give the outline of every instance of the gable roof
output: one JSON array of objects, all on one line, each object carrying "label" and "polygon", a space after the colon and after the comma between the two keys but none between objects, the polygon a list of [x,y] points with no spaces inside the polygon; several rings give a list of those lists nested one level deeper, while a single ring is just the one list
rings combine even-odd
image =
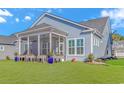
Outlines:
[{"label": "gable roof", "polygon": [[103,18],[92,19],[87,21],[81,22],[79,23],[82,25],[88,26],[95,29],[101,33],[102,33],[105,27],[106,23],[109,18],[110,17],[101,17]]},{"label": "gable roof", "polygon": [[38,18],[31,27],[31,28],[35,26],[40,20],[42,20],[43,17],[48,16],[61,20],[75,25],[81,27],[89,29],[93,30],[92,29],[92,28],[88,26],[83,25],[73,21],[60,17],[46,12],[47,13],[45,13]]},{"label": "gable roof", "polygon": [[15,35],[7,36],[0,35],[0,44],[11,45],[13,45],[16,40],[17,39]]}]

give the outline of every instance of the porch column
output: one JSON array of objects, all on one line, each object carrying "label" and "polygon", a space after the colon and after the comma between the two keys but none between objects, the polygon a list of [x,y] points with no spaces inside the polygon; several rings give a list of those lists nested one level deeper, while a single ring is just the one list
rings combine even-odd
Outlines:
[{"label": "porch column", "polygon": [[29,35],[27,38],[27,53],[29,56],[30,52],[30,44]]},{"label": "porch column", "polygon": [[18,38],[19,46],[19,55],[21,55],[21,37]]},{"label": "porch column", "polygon": [[64,49],[65,55],[65,60],[67,60],[67,56],[68,52],[69,51],[67,45],[68,47],[67,43],[68,45],[67,41],[68,43],[67,38],[66,36],[65,39],[65,47],[64,45],[65,51]]},{"label": "porch column", "polygon": [[59,35],[58,44],[59,50],[58,48],[59,51],[59,55],[60,53],[60,37]]},{"label": "porch column", "polygon": [[40,54],[40,35],[38,35],[38,57]]},{"label": "porch column", "polygon": [[52,33],[50,31],[49,36],[49,48],[50,48],[49,52],[51,52],[52,48]]}]

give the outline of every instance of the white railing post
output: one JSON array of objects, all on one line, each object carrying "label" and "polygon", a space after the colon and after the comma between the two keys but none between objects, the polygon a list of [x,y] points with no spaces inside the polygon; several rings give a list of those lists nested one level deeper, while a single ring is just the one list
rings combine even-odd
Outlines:
[{"label": "white railing post", "polygon": [[59,51],[59,55],[60,53],[60,35],[59,37],[58,43]]},{"label": "white railing post", "polygon": [[38,56],[40,56],[40,35],[38,35]]},{"label": "white railing post", "polygon": [[21,55],[21,37],[18,38],[19,46],[19,55]]},{"label": "white railing post", "polygon": [[29,56],[30,52],[30,44],[29,35],[27,38],[27,53]]},{"label": "white railing post", "polygon": [[49,49],[50,47],[49,52],[51,52],[52,48],[52,33],[50,31],[49,36],[49,44],[50,42],[49,47],[50,45]]}]

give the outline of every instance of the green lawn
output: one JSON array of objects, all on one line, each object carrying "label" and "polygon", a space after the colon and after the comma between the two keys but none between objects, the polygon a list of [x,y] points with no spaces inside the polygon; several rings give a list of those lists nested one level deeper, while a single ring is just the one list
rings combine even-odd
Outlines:
[{"label": "green lawn", "polygon": [[97,65],[82,63],[84,62],[72,63],[68,62],[64,63],[57,63],[50,65],[51,64],[33,63],[16,62],[12,61],[0,61],[0,83],[2,84],[6,83],[7,84],[17,84],[15,83],[22,84],[26,83],[31,84],[90,84],[88,83],[93,84],[100,83],[98,84],[105,83],[124,83],[124,59],[119,59],[112,62],[108,61],[106,65]]}]

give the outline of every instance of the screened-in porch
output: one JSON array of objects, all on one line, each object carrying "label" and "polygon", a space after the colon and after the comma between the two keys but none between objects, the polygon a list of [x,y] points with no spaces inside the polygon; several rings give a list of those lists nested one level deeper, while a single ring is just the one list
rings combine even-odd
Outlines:
[{"label": "screened-in porch", "polygon": [[[53,56],[54,54],[55,58],[59,58],[57,57],[61,58],[58,60],[64,59],[65,61],[66,57],[66,39],[67,33],[66,33],[55,28],[51,26],[44,24],[40,25],[42,26],[38,26],[34,28],[36,29],[32,28],[27,31],[23,32],[19,34],[18,33],[19,49],[19,54],[21,59],[21,57],[26,60],[30,58],[31,60],[31,58],[36,61],[36,56],[38,60],[40,60],[44,58],[44,60],[46,59],[48,54],[51,52],[53,52]],[[35,56],[35,59],[32,58],[34,58]]]}]

